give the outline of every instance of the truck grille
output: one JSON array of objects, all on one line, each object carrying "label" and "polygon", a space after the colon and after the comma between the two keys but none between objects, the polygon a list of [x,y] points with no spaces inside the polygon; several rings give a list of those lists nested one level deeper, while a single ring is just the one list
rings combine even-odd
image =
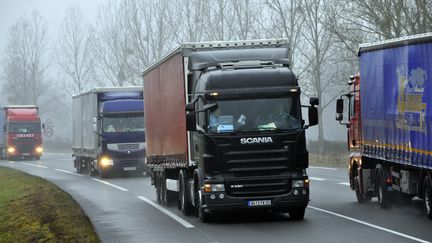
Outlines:
[{"label": "truck grille", "polygon": [[35,146],[18,146],[18,149],[20,153],[34,153],[35,148],[33,147]]},{"label": "truck grille", "polygon": [[289,146],[282,146],[278,148],[270,147],[250,147],[232,148],[228,151],[223,152],[225,162],[224,167],[225,173],[233,174],[233,178],[226,181],[227,193],[231,196],[246,197],[279,195],[288,193],[291,189],[291,181],[284,173],[290,171],[290,156],[291,154]]},{"label": "truck grille", "polygon": [[139,148],[139,144],[137,143],[133,143],[127,144],[124,143],[116,145],[118,146],[118,150],[122,151],[131,150],[138,150]]},{"label": "truck grille", "polygon": [[280,178],[262,179],[253,178],[245,180],[231,180],[227,181],[227,185],[226,190],[227,194],[234,197],[248,197],[271,196],[285,194],[289,193],[291,189],[291,180],[288,178],[284,178]]},{"label": "truck grille", "polygon": [[34,145],[36,143],[36,139],[34,138],[18,138],[13,142],[17,145]]}]

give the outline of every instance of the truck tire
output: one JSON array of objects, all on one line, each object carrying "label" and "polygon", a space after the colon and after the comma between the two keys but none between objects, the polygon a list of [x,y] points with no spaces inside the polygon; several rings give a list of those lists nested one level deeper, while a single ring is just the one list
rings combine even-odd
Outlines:
[{"label": "truck tire", "polygon": [[390,204],[390,196],[388,192],[387,193],[387,188],[386,183],[384,177],[385,179],[384,170],[383,172],[382,170],[378,172],[376,179],[376,187],[379,205],[380,205],[380,208],[385,209],[389,208]]},{"label": "truck tire", "polygon": [[304,218],[306,208],[304,207],[300,208],[298,208],[290,209],[288,212],[291,220],[298,221],[303,220]]},{"label": "truck tire", "polygon": [[187,184],[189,179],[188,178],[187,173],[183,170],[182,169],[179,173],[179,179],[178,208],[182,211],[183,215],[191,215],[193,212],[193,208],[191,200],[190,193],[188,193]]},{"label": "truck tire", "polygon": [[102,179],[110,177],[109,176],[109,172],[107,171],[102,170],[104,169],[99,168],[98,171],[98,177]]},{"label": "truck tire", "polygon": [[160,172],[153,172],[154,182],[156,194],[156,198],[158,203],[162,203],[162,192],[160,176]]},{"label": "truck tire", "polygon": [[426,214],[429,219],[432,220],[432,187],[430,179],[428,175],[425,179],[423,185],[424,183],[423,189],[424,195],[423,200],[424,198],[425,208]]},{"label": "truck tire", "polygon": [[87,173],[89,177],[90,175],[90,177],[95,175],[96,173],[95,174],[95,169],[90,160],[87,162]]},{"label": "truck tire", "polygon": [[166,179],[167,179],[166,173],[168,173],[165,171],[160,173],[160,184],[161,190],[160,188],[161,196],[161,202],[164,206],[168,206],[172,204],[175,200],[176,201],[177,196],[176,193],[167,189]]},{"label": "truck tire", "polygon": [[354,185],[356,196],[358,203],[362,203],[369,202],[371,201],[371,197],[365,194],[361,189],[360,184],[361,186],[360,178],[357,174],[354,179]]},{"label": "truck tire", "polygon": [[199,187],[195,191],[195,195],[196,201],[195,206],[196,204],[196,210],[198,219],[203,223],[207,223],[212,221],[212,215],[206,212],[203,206],[204,204],[204,199],[201,195]]}]

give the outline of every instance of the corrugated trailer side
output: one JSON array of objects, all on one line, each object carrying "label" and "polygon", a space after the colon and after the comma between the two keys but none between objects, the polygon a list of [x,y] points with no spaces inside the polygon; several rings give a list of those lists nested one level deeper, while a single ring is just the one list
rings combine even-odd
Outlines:
[{"label": "corrugated trailer side", "polygon": [[73,150],[79,149],[82,148],[82,126],[81,128],[82,122],[81,105],[81,101],[80,96],[74,96],[73,99],[73,113],[72,117],[73,121],[73,139]]},{"label": "corrugated trailer side", "polygon": [[385,48],[373,50],[360,51],[360,71],[361,77],[360,88],[364,153],[367,156],[378,159],[382,159],[395,163],[424,168],[432,169],[432,83],[431,79],[432,75],[432,37],[426,42],[419,42],[407,45]]},{"label": "corrugated trailer side", "polygon": [[178,52],[162,62],[149,71],[144,74],[144,97],[145,117],[147,153],[147,163],[151,166],[159,166],[171,168],[178,167],[184,167],[188,165],[187,154],[187,137],[185,115],[185,92],[184,69],[183,58],[180,52]]},{"label": "corrugated trailer side", "polygon": [[75,154],[78,150],[83,156],[92,156],[97,153],[98,143],[98,139],[97,134],[94,133],[93,128],[93,118],[98,115],[98,98],[96,92],[89,92],[73,97],[73,110],[74,114],[73,119],[73,147]]}]

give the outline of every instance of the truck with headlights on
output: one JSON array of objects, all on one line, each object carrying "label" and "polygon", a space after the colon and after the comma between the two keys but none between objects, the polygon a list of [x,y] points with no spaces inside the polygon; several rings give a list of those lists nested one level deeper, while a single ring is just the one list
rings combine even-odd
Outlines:
[{"label": "truck with headlights on", "polygon": [[130,174],[141,175],[144,171],[144,163],[146,147],[145,141],[143,91],[141,87],[107,87],[103,88],[95,88],[89,91],[73,96],[73,158],[74,166],[78,173],[87,173],[90,175],[96,175],[102,178],[115,174]]},{"label": "truck with headlights on", "polygon": [[10,160],[21,158],[29,158],[40,159],[43,153],[42,140],[42,126],[38,110],[38,106],[32,105],[11,105],[0,108],[0,154],[2,158]]},{"label": "truck with headlights on", "polygon": [[289,43],[285,40],[257,40],[253,41],[185,43],[146,69],[143,74],[144,86],[144,97],[147,151],[146,162],[151,169],[158,202],[166,205],[175,200],[184,214],[196,213],[202,222],[211,221],[213,214],[235,210],[259,210],[289,213],[293,219],[302,220],[309,201],[309,182],[306,170],[308,166],[308,152],[306,148],[305,129],[317,123],[317,98],[311,98],[309,107],[309,121],[307,125],[303,119],[299,82],[290,68],[290,54]]}]

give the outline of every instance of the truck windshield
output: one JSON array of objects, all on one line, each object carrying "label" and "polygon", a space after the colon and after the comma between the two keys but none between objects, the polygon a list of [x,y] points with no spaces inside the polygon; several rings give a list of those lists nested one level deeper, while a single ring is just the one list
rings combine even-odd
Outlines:
[{"label": "truck windshield", "polygon": [[23,134],[36,133],[41,133],[41,127],[40,123],[20,123],[16,122],[14,123],[9,123],[8,126],[8,132],[11,133]]},{"label": "truck windshield", "polygon": [[289,130],[301,128],[301,121],[299,99],[298,97],[286,97],[282,98],[259,99],[237,100],[229,100],[223,101],[217,100],[218,108],[214,111],[209,112],[208,123],[208,132],[213,133],[242,132],[271,131],[274,130]]},{"label": "truck windshield", "polygon": [[142,114],[131,114],[129,115],[125,115],[107,116],[103,117],[102,124],[103,122],[103,132],[108,133],[131,132],[143,132],[144,130],[144,115]]}]

